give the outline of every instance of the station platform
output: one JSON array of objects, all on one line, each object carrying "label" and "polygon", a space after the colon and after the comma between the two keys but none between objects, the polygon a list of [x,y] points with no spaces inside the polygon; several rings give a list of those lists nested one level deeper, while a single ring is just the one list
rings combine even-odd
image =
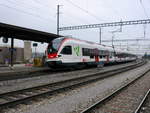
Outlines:
[{"label": "station platform", "polygon": [[12,67],[4,65],[0,65],[0,73],[3,73],[8,72],[6,73],[11,72],[23,71],[27,71],[38,70],[45,69],[45,67],[35,67],[31,64],[16,64]]},{"label": "station platform", "polygon": [[16,76],[20,75],[24,75],[29,73],[40,72],[45,71],[50,69],[47,67],[34,67],[33,65],[29,64],[15,64],[12,68],[8,66],[4,65],[0,65],[0,82],[2,78],[8,76],[12,77],[10,76],[13,75],[11,76],[18,75]]}]

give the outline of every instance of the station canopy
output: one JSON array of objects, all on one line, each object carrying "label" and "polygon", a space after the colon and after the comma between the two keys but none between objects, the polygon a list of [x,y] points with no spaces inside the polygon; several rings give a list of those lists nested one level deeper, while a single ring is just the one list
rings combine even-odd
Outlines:
[{"label": "station canopy", "polygon": [[63,37],[62,36],[51,33],[44,32],[36,30],[25,28],[16,26],[3,23],[0,22],[0,37],[15,38],[15,39],[26,40],[34,41],[39,42],[44,42],[48,43],[52,40],[59,37]]}]

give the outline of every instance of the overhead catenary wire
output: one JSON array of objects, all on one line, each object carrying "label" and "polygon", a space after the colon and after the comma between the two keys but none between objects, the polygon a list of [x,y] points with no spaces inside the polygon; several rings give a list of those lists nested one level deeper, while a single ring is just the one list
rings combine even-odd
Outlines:
[{"label": "overhead catenary wire", "polygon": [[[79,18],[70,16],[63,16],[64,15],[66,14],[63,14],[62,16],[64,19],[63,21],[69,22],[65,20],[69,19],[70,26],[71,25],[75,23],[80,23],[78,22],[82,23],[83,21],[84,20],[79,20]],[[68,14],[67,13],[67,15],[68,15]]]},{"label": "overhead catenary wire", "polygon": [[39,6],[43,6],[41,7],[36,7],[34,3],[34,5],[29,3],[27,3],[23,1],[18,0],[20,1],[19,2],[15,0],[5,0],[5,1],[16,4],[17,6],[17,4],[20,5],[28,7],[30,6],[30,9],[33,9],[31,8],[36,9],[41,9],[41,8],[46,10],[49,9],[57,10],[55,9],[54,8],[49,6],[50,5],[46,5],[36,1],[37,0],[32,0]]},{"label": "overhead catenary wire", "polygon": [[142,0],[140,0],[140,3],[143,9],[144,13],[147,18],[149,18],[148,14],[147,13]]},{"label": "overhead catenary wire", "polygon": [[[66,16],[66,18],[70,18],[72,20],[77,22],[77,21],[81,23],[85,22],[84,23],[86,24],[89,23],[90,25],[89,21],[82,18],[80,18],[77,16],[73,16],[71,13],[67,12],[62,14]],[[71,25],[72,25],[72,24],[71,23]]]},{"label": "overhead catenary wire", "polygon": [[[82,22],[84,21],[85,23],[85,20],[83,20],[77,17],[72,17],[72,15],[68,13],[67,14],[67,15],[71,15],[64,18],[70,18],[70,20],[75,20],[79,22],[79,21]],[[33,0],[35,3],[47,8],[49,8],[51,6],[44,4],[43,4],[38,0]],[[54,13],[56,9],[52,8],[52,7],[50,8],[54,10]],[[66,15],[66,13],[66,12],[62,14],[65,15]],[[64,19],[64,21],[68,23],[68,21],[65,21]],[[77,19],[74,19],[75,18]],[[70,23],[70,22],[69,21],[69,23]]]},{"label": "overhead catenary wire", "polygon": [[79,6],[75,4],[71,1],[69,0],[64,0],[71,4],[75,7],[86,13],[94,18],[98,21],[106,21],[102,19],[101,19],[92,13],[85,9],[80,7],[81,6]]},{"label": "overhead catenary wire", "polygon": [[[24,4],[26,3],[21,2],[23,3],[18,2],[14,0],[4,0],[11,4],[13,4],[17,6],[21,6],[21,7],[26,5]],[[37,9],[40,9],[36,7],[31,6],[33,7],[28,7],[32,5],[27,4],[28,9],[34,10],[35,11],[36,10],[37,12]],[[22,7],[24,8],[26,7]]]},{"label": "overhead catenary wire", "polygon": [[[4,0],[7,1],[8,3],[13,4],[13,5],[20,6],[21,8],[30,9],[35,12],[38,13],[38,11],[41,11],[44,10],[44,12],[46,11],[47,12],[47,11],[50,12],[51,9],[56,10],[51,7],[49,8],[49,7],[46,7],[41,5],[41,4],[38,4],[38,7],[35,6],[34,5],[27,4],[25,2],[22,1],[18,2],[14,0]],[[51,12],[52,14],[54,11]],[[42,6],[42,7],[39,7],[39,6]],[[47,9],[49,9],[48,11]],[[45,9],[45,8],[47,8]],[[23,6],[23,7],[22,6]],[[44,7],[44,8],[43,8]]]},{"label": "overhead catenary wire", "polygon": [[115,15],[117,15],[121,20],[121,16],[116,9],[115,9],[109,4],[107,0],[102,1],[106,3],[106,4],[109,8],[110,9],[111,8]]},{"label": "overhead catenary wire", "polygon": [[[41,3],[41,2],[37,0],[33,0],[35,3],[47,9],[48,9],[48,8],[53,10],[54,13],[56,10],[55,8],[49,6],[49,5]],[[79,21],[82,22],[84,21],[85,23],[85,21],[79,18],[70,16],[66,16],[70,18],[70,20],[73,20],[73,18],[77,18],[74,20],[78,20],[79,23]],[[7,1],[11,3],[16,3],[14,1],[6,0]],[[73,24],[65,20],[62,20],[66,22],[64,23],[66,23]],[[37,8],[40,9],[38,7],[34,7],[35,9]],[[19,4],[18,2],[16,5]],[[56,18],[56,13],[55,16]],[[20,5],[21,5],[21,4],[20,3]],[[65,18],[66,18],[66,17],[65,16]]]},{"label": "overhead catenary wire", "polygon": [[[10,5],[0,3],[0,6],[8,8],[14,10],[18,12],[23,13],[27,15],[28,15],[39,18],[39,19],[47,21],[51,21],[50,20],[50,18],[45,18],[35,13],[28,12],[24,10],[16,8],[17,7],[8,6]],[[54,20],[51,19],[53,22]]]},{"label": "overhead catenary wire", "polygon": [[33,0],[35,3],[43,7],[48,9],[52,9],[54,13],[55,11],[56,13],[56,9],[52,7],[48,6],[50,5],[44,4],[42,3],[37,0]]},{"label": "overhead catenary wire", "polygon": [[[24,13],[28,15],[31,15],[31,16],[37,17],[43,20],[44,19],[45,20],[45,18],[42,17],[40,15],[25,11],[16,7],[14,7],[4,4],[5,7],[10,8],[18,12]],[[22,6],[25,6],[25,4],[22,4],[17,2],[17,3],[15,1],[11,1],[11,0],[6,0],[9,3],[17,6],[21,6],[22,8],[25,8],[25,7],[22,7]],[[45,4],[41,4],[36,0],[33,1],[42,6],[48,8],[48,5],[45,5]],[[36,9],[40,9],[38,7],[32,7],[32,8],[30,8],[31,9],[30,11],[33,10],[36,11]],[[65,23],[68,23],[68,21],[66,21],[64,19]],[[56,10],[55,9],[50,7],[50,9]],[[49,19],[47,18],[46,21],[49,21]],[[70,16],[68,16],[70,18]],[[79,20],[79,19],[76,19]],[[70,24],[70,21],[69,24]],[[84,22],[82,21],[82,22]],[[2,4],[1,5],[2,5]],[[27,6],[28,7],[28,6]],[[72,17],[72,16],[71,16]],[[71,19],[72,20],[72,19]],[[80,20],[81,21],[81,20]]]}]

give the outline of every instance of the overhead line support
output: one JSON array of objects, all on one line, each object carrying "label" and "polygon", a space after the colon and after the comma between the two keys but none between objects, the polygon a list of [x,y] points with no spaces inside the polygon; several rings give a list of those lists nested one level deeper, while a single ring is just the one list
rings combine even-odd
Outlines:
[{"label": "overhead line support", "polygon": [[150,19],[144,19],[146,20],[141,20],[127,21],[114,22],[108,23],[95,24],[83,25],[75,26],[61,27],[60,26],[59,31],[70,30],[86,29],[93,28],[109,27],[118,26],[132,25],[143,24],[150,24]]},{"label": "overhead line support", "polygon": [[59,12],[60,5],[57,5],[57,35],[59,35],[59,20],[60,10]]},{"label": "overhead line support", "polygon": [[[121,40],[114,40],[112,41],[119,42],[132,41],[150,41],[150,39],[123,39]],[[102,42],[113,42],[110,40],[102,40]]]}]

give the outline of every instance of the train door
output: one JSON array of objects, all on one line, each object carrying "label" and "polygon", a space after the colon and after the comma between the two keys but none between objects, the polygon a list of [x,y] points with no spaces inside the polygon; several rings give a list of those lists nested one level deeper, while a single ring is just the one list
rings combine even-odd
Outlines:
[{"label": "train door", "polygon": [[95,62],[99,62],[99,53],[98,49],[94,49],[95,58]]},{"label": "train door", "polygon": [[106,58],[107,64],[109,61],[109,55],[107,55]]},{"label": "train door", "polygon": [[97,54],[95,57],[95,62],[99,62],[99,56]]},{"label": "train door", "polygon": [[109,63],[109,53],[110,55],[109,51],[106,51],[106,62]]},{"label": "train door", "polygon": [[70,45],[66,45],[62,50],[60,54],[61,54],[62,58],[61,56],[63,63],[71,63],[73,61],[72,56],[72,46]]}]

